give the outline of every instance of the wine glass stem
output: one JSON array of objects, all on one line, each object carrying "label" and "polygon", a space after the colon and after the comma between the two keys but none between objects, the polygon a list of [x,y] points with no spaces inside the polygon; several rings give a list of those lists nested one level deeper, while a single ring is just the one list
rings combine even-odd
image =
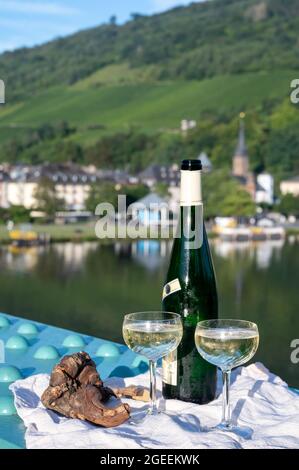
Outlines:
[{"label": "wine glass stem", "polygon": [[229,428],[231,427],[231,418],[230,397],[230,380],[231,372],[232,371],[228,370],[226,371],[222,371],[223,379],[223,406],[222,423],[221,423],[224,427]]},{"label": "wine glass stem", "polygon": [[158,413],[156,397],[156,362],[151,360],[149,361],[150,371],[150,398],[151,402],[150,413],[154,414]]}]

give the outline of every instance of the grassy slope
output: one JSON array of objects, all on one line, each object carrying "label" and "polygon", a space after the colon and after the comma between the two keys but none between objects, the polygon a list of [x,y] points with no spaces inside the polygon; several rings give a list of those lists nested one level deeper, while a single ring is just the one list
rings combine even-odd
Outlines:
[{"label": "grassy slope", "polygon": [[112,64],[98,70],[90,75],[86,78],[79,81],[72,85],[72,90],[83,91],[92,87],[97,87],[105,85],[109,86],[114,85],[135,84],[147,82],[157,82],[155,78],[159,70],[159,66],[152,65],[135,68],[131,68],[127,62],[117,64]]},{"label": "grassy slope", "polygon": [[[18,106],[6,106],[0,109],[0,139],[3,141],[22,131],[22,128],[34,127],[45,122],[55,122],[66,120],[78,126],[79,133],[75,135],[75,139],[85,142],[96,140],[103,131],[88,131],[85,127],[91,124],[103,124],[106,128],[105,132],[113,132],[117,130],[124,130],[130,126],[135,125],[149,132],[174,128],[178,128],[180,120],[184,118],[199,119],[202,113],[206,111],[214,113],[225,112],[236,113],[243,109],[249,110],[255,108],[266,101],[276,99],[280,101],[289,94],[290,81],[297,75],[293,71],[278,71],[271,73],[262,73],[217,77],[201,81],[153,82],[147,82],[118,84],[117,78],[109,84],[106,79],[110,75],[102,72],[96,74],[88,81],[82,81],[72,87],[62,87],[52,88],[45,92]],[[128,75],[123,68],[125,82]],[[19,126],[12,129],[8,129],[10,125]]]}]

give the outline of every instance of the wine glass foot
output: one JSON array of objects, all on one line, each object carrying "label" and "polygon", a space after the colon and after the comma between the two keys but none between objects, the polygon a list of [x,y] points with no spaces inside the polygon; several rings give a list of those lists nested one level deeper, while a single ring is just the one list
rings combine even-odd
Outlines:
[{"label": "wine glass foot", "polygon": [[235,434],[243,438],[244,439],[251,439],[253,431],[250,427],[234,425],[235,424],[220,423],[219,424],[213,427],[207,428],[209,427],[201,427],[201,431],[204,432],[212,432],[219,431],[230,432]]},{"label": "wine glass foot", "polygon": [[129,420],[129,424],[134,425],[142,424],[142,423],[150,417],[154,417],[159,416],[161,412],[159,410],[155,410],[149,409],[147,410],[143,410],[135,412],[131,416]]}]

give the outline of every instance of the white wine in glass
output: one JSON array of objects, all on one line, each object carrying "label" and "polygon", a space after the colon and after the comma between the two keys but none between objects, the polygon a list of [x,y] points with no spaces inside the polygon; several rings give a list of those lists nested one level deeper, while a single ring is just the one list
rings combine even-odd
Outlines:
[{"label": "white wine in glass", "polygon": [[259,333],[257,325],[251,322],[240,320],[227,320],[209,320],[198,323],[195,334],[195,342],[198,352],[204,359],[220,368],[223,375],[223,413],[222,422],[216,428],[232,430],[233,428],[231,421],[229,393],[230,379],[230,374],[232,369],[248,362],[254,355],[258,349],[259,341]]},{"label": "white wine in glass", "polygon": [[177,348],[182,336],[182,325],[177,325],[167,324],[158,321],[150,324],[146,322],[133,323],[124,325],[123,330],[123,335],[125,342],[131,350],[146,357],[150,360],[155,361]]},{"label": "white wine in glass", "polygon": [[157,311],[155,312],[142,312],[132,313],[125,316],[123,324],[123,335],[125,342],[129,348],[135,352],[144,356],[149,359],[150,371],[150,393],[151,405],[147,413],[155,415],[159,412],[157,407],[156,396],[156,366],[157,360],[165,356],[175,350],[178,346],[182,338],[183,333],[183,329],[180,315],[170,312]]}]

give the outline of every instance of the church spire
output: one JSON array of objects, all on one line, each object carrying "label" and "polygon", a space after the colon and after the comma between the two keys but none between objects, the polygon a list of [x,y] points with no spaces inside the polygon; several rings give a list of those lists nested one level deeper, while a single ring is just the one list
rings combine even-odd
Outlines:
[{"label": "church spire", "polygon": [[240,113],[240,123],[238,141],[233,159],[233,175],[240,178],[247,179],[249,171],[249,159],[248,154],[245,137],[245,125],[244,123],[245,113]]},{"label": "church spire", "polygon": [[246,143],[245,136],[245,125],[244,123],[245,113],[240,113],[240,121],[239,132],[238,141],[235,152],[235,156],[248,158],[248,155]]}]

